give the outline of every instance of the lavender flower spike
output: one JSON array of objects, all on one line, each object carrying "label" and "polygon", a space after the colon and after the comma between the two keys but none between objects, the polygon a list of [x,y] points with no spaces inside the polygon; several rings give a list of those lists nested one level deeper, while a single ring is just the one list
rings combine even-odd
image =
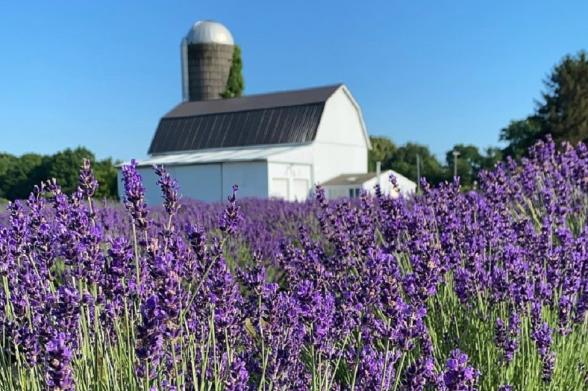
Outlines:
[{"label": "lavender flower spike", "polygon": [[475,368],[468,366],[468,356],[458,349],[451,351],[450,357],[447,361],[445,370],[442,374],[442,381],[441,383],[444,389],[448,391],[471,391],[476,390],[476,384],[480,373]]},{"label": "lavender flower spike", "polygon": [[71,362],[73,355],[71,349],[67,346],[65,333],[59,332],[53,339],[48,342],[46,347],[47,355],[47,367],[46,378],[47,386],[50,390],[61,391],[65,391],[74,390],[73,374],[73,370],[71,367]]},{"label": "lavender flower spike", "polygon": [[124,196],[125,205],[130,213],[136,226],[141,229],[145,229],[147,226],[147,206],[144,199],[144,189],[141,178],[137,170],[137,162],[133,159],[130,164],[122,167],[122,172],[125,191],[125,198]]},{"label": "lavender flower spike", "polygon": [[233,184],[232,190],[232,194],[228,198],[228,203],[222,216],[221,216],[219,224],[221,231],[225,232],[229,234],[234,234],[237,230],[239,222],[241,218],[239,212],[240,208],[236,202],[236,194],[238,190],[238,186]]},{"label": "lavender flower spike", "polygon": [[163,194],[164,201],[163,204],[165,209],[167,213],[170,217],[175,215],[179,208],[179,202],[180,198],[179,193],[179,186],[176,180],[172,178],[168,171],[162,166],[155,166],[154,169],[159,178],[157,182]]},{"label": "lavender flower spike", "polygon": [[81,168],[79,178],[79,187],[84,197],[89,198],[93,197],[95,193],[98,188],[98,182],[95,177],[91,167],[91,163],[89,159],[84,159]]}]

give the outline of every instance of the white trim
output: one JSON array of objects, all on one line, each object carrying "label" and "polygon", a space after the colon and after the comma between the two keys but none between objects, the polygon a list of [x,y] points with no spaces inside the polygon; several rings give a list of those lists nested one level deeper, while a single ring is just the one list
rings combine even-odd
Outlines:
[{"label": "white trim", "polygon": [[[221,148],[197,151],[198,152],[186,152],[152,156],[146,159],[137,161],[138,165],[144,167],[156,164],[171,165],[189,165],[228,162],[249,161],[268,161],[272,156],[292,151],[300,147],[300,145],[292,146],[286,146],[285,145],[272,147],[249,147]],[[130,163],[126,162],[117,166],[120,167]],[[291,162],[295,165],[299,162]],[[278,162],[282,164],[287,162]]]},{"label": "white trim", "polygon": [[167,152],[163,152],[150,155],[150,158],[154,158],[166,156],[183,154],[196,153],[210,152],[223,151],[236,151],[241,150],[252,149],[289,148],[307,146],[316,142],[312,141],[311,142],[297,143],[270,144],[264,144],[244,146],[232,147],[225,147],[211,148],[191,150],[187,150]]}]

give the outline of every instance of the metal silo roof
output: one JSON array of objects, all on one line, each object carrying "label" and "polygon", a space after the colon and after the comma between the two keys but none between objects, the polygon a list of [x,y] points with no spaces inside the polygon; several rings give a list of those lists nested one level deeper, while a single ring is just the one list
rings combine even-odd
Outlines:
[{"label": "metal silo roof", "polygon": [[230,31],[222,24],[218,22],[207,20],[196,22],[188,32],[185,38],[187,43],[196,44],[217,44],[234,45],[234,40]]}]

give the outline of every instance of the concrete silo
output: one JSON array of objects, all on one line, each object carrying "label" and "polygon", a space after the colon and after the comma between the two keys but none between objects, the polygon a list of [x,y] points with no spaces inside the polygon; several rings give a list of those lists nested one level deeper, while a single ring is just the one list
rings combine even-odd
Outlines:
[{"label": "concrete silo", "polygon": [[196,22],[182,41],[181,45],[182,69],[182,88],[184,101],[195,101],[219,99],[226,88],[232,61],[234,42],[232,35],[228,29],[220,23],[206,20]]}]

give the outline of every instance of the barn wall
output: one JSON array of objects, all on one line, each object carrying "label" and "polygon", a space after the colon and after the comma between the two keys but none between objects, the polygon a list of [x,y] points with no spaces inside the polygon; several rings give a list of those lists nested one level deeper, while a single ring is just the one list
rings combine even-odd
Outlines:
[{"label": "barn wall", "polygon": [[278,198],[293,201],[302,201],[307,198],[313,186],[312,168],[311,164],[269,162],[268,167],[269,197]]},{"label": "barn wall", "polygon": [[286,150],[276,153],[272,154],[267,158],[269,162],[286,163],[292,163],[301,164],[312,165],[314,160],[313,149],[313,145],[309,143],[309,144],[294,146]]},{"label": "barn wall", "polygon": [[315,182],[320,184],[341,174],[355,174],[366,173],[368,169],[367,164],[367,148],[354,146],[319,143],[313,144],[314,164],[314,178]]},{"label": "barn wall", "polygon": [[326,101],[322,120],[319,126],[316,139],[312,145],[313,149],[313,157],[315,168],[314,179],[318,184],[344,173],[367,173],[367,163],[368,145],[364,133],[363,125],[360,113],[342,87]]},{"label": "barn wall", "polygon": [[252,197],[259,198],[268,198],[268,173],[267,162],[263,161],[253,162],[228,162],[222,164],[222,173],[221,173],[223,184],[222,188],[223,192],[221,199],[225,200],[227,195],[229,195],[234,184],[239,185],[238,198]]},{"label": "barn wall", "polygon": [[185,198],[190,198],[208,202],[213,202],[218,201],[221,197],[221,181],[220,176],[221,168],[221,164],[200,164],[202,165],[171,166],[167,167],[168,171],[179,183],[181,195]]},{"label": "barn wall", "polygon": [[[183,198],[190,198],[210,202],[217,202],[221,200],[221,164],[200,164],[202,165],[180,166],[170,166],[166,167],[172,176],[177,180],[180,187],[180,192]],[[148,205],[158,205],[162,203],[161,192],[157,183],[158,178],[151,167],[139,167],[138,171],[142,178],[142,181],[145,188],[145,199]],[[121,201],[124,196],[124,187],[120,170],[118,173],[119,183],[118,190]]]},{"label": "barn wall", "polygon": [[[224,201],[231,192],[233,184],[237,184],[239,188],[238,197],[243,198],[247,197],[268,198],[268,175],[267,162],[262,161],[254,162],[235,162],[183,165],[171,165],[166,167],[172,176],[177,180],[180,187],[180,192],[183,198],[189,198],[209,202],[215,202]],[[145,190],[145,198],[148,205],[158,205],[162,203],[161,193],[157,183],[158,178],[151,167],[141,167],[137,169],[141,176]],[[118,185],[119,197],[122,201],[124,195],[124,187],[120,170],[118,174]]]},{"label": "barn wall", "polygon": [[359,110],[354,104],[351,97],[345,89],[340,88],[327,100],[325,106],[315,141],[319,143],[333,143],[363,147],[367,149],[367,145],[364,133],[363,125]]},{"label": "barn wall", "polygon": [[355,186],[345,185],[335,185],[331,186],[325,186],[326,196],[330,199],[345,198],[349,197],[349,189],[352,188],[360,187],[360,185]]}]

